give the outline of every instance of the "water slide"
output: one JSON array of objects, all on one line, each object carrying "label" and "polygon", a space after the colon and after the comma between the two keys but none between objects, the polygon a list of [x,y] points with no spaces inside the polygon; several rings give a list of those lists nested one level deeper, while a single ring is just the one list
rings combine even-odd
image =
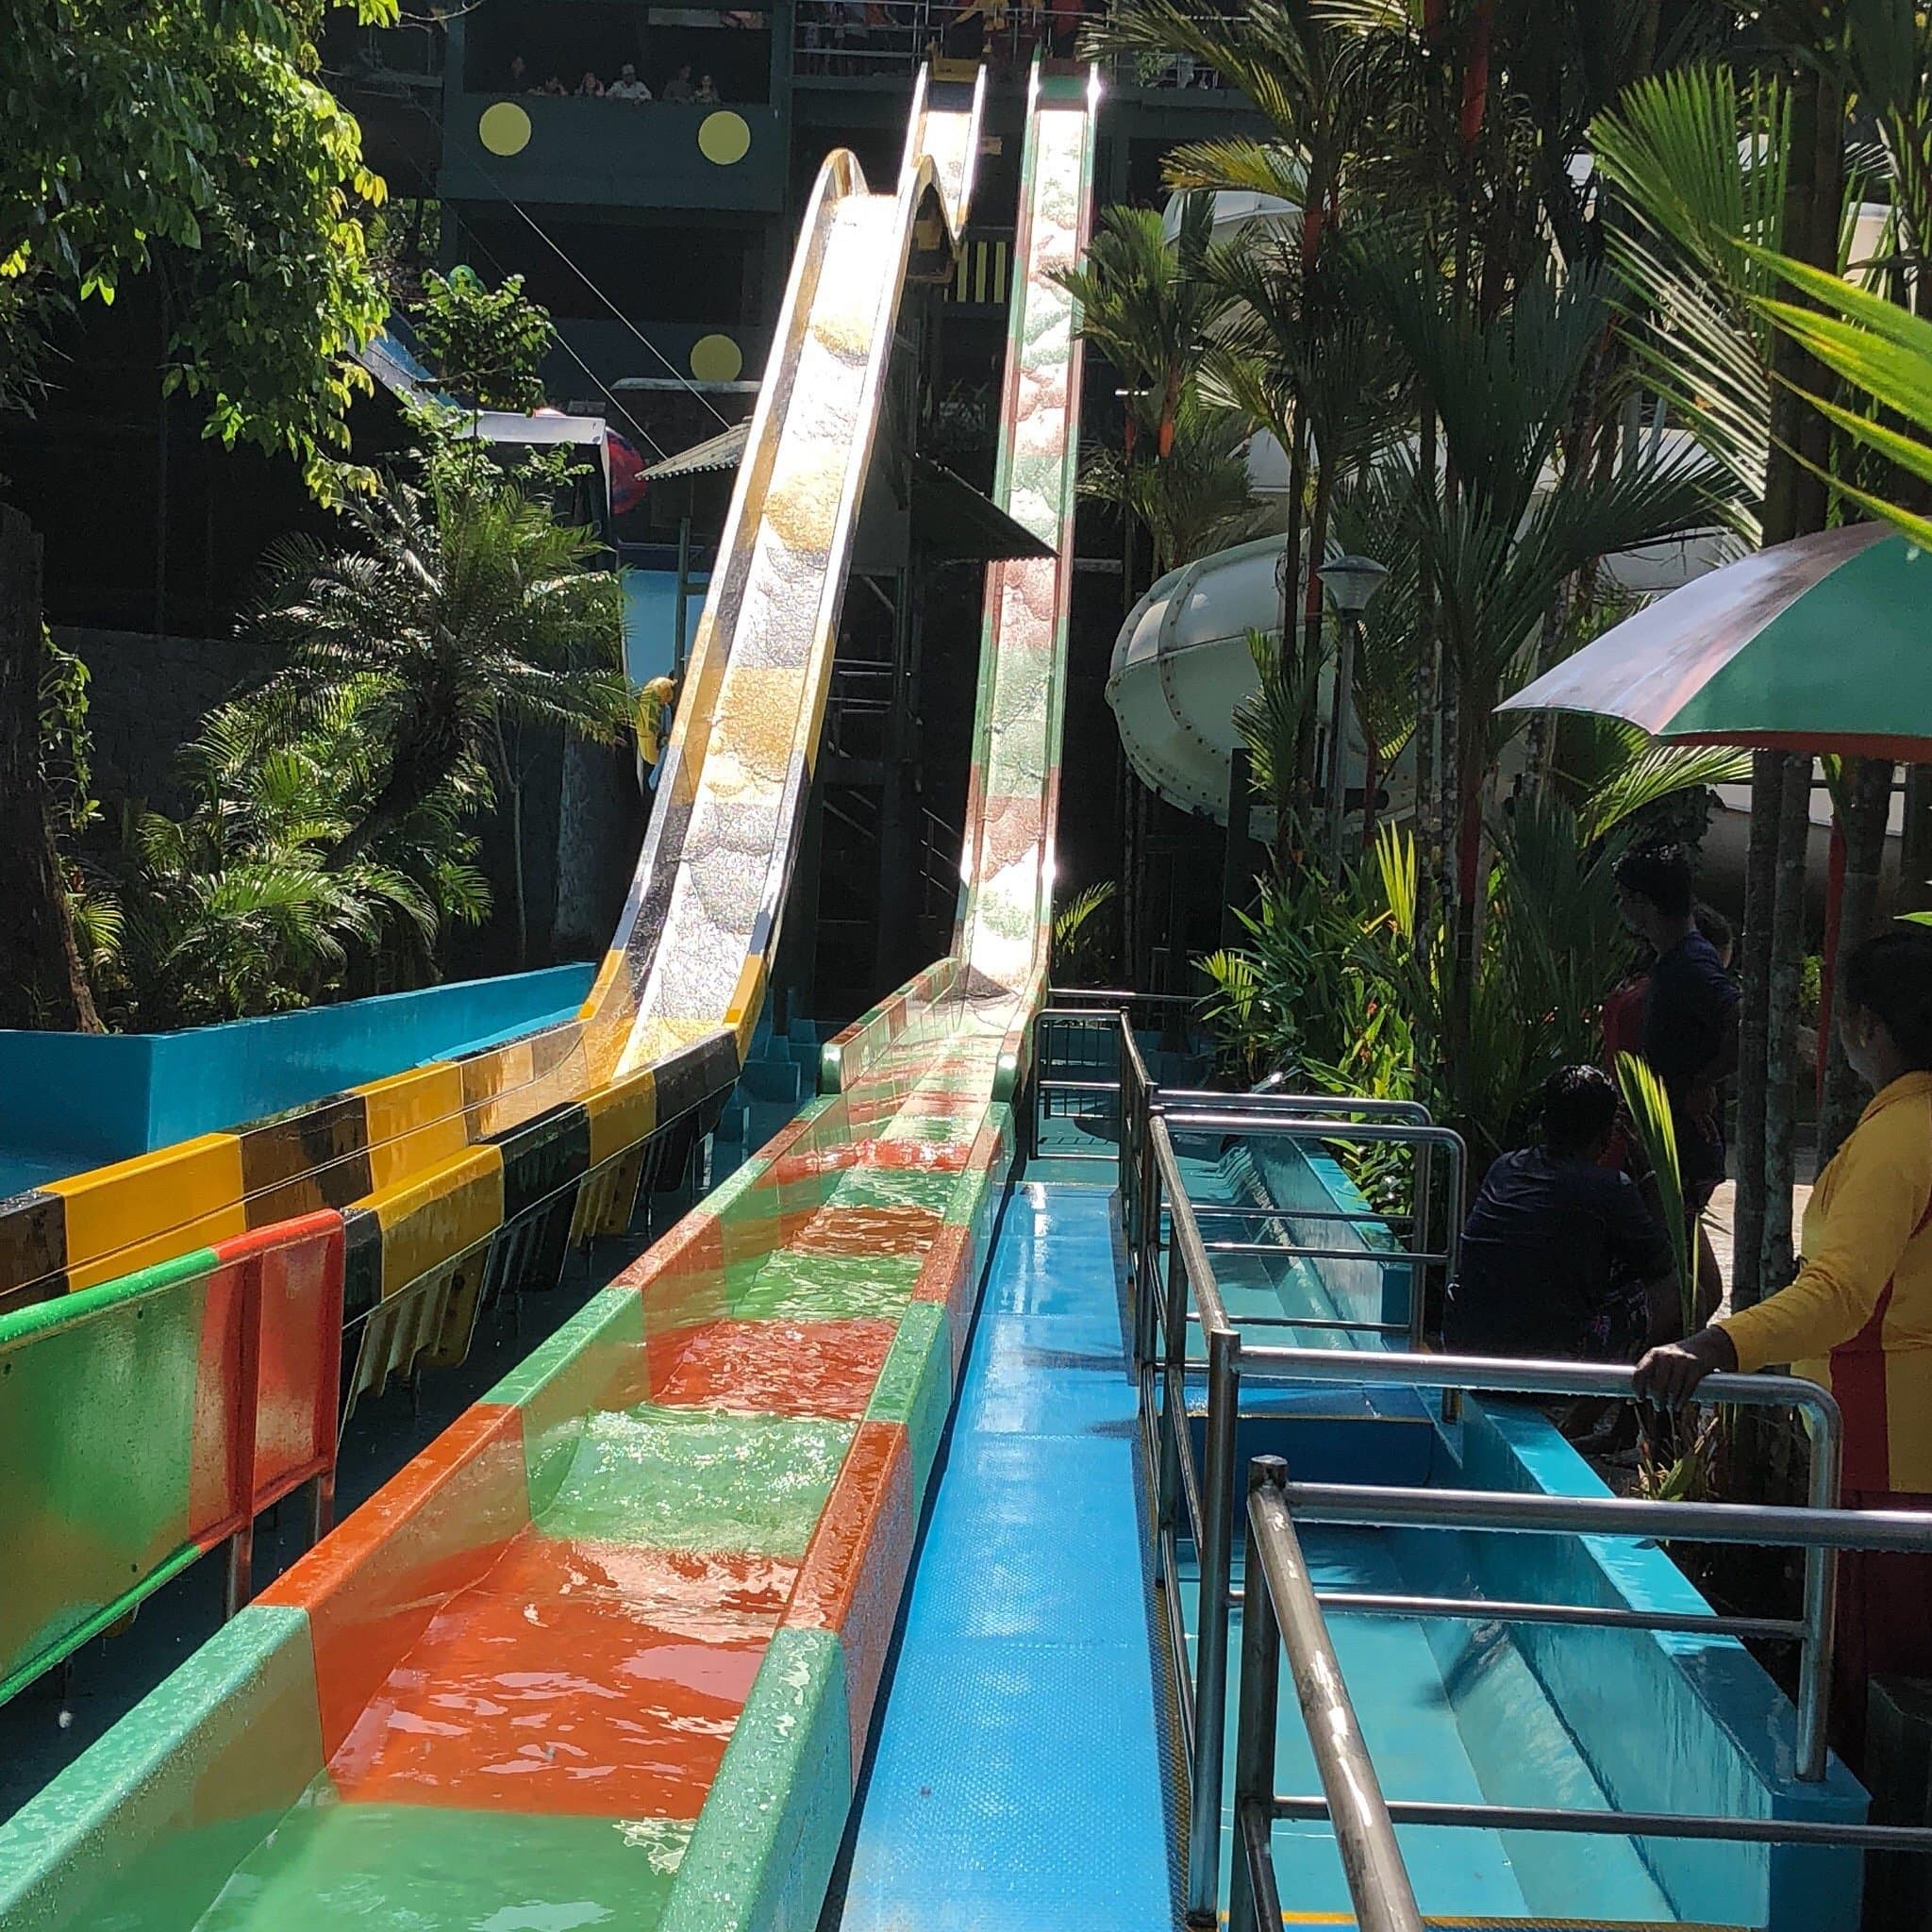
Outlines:
[{"label": "water slide", "polygon": [[[1073,531],[1079,361],[1072,305],[1053,275],[1077,259],[1090,225],[1096,93],[1086,77],[1036,75],[1029,108],[996,497],[1053,555],[990,566],[959,909],[952,952],[825,1047],[819,1101],[0,1830],[0,1921],[12,1932],[58,1927],[724,1927],[811,1925],[830,1875],[1016,1145],[1012,1106],[1046,972]],[[383,1149],[387,1198],[312,1217],[357,1264],[358,1218],[374,1225],[382,1306],[512,1218],[505,1141],[563,1114],[593,1174],[728,1084],[758,1010],[824,693],[843,566],[903,273],[943,255],[970,186],[978,108],[929,109],[922,92],[896,194],[871,195],[849,156],[828,160],[813,200],[666,768],[666,791],[618,937],[575,1023],[423,1077],[444,1080],[446,1152],[408,1158],[419,1124],[358,1094],[334,1104],[365,1140],[282,1182],[284,1222],[323,1174]],[[82,1233],[53,1274],[158,1241],[216,1240],[198,1291],[213,1330],[286,1227],[238,1241],[256,1191],[240,1183],[253,1129],[198,1154],[236,1183],[209,1207],[181,1196],[165,1238],[80,1221],[86,1190],[37,1211]],[[295,1304],[307,1276],[275,1247],[274,1282]],[[222,1487],[199,1461],[182,1489]],[[153,1289],[97,1290],[115,1307]]]},{"label": "water slide", "polygon": [[[92,1443],[84,1456],[47,1445],[45,1421],[16,1404],[0,1415],[0,1437],[49,1480],[19,1491],[8,1539],[46,1552],[45,1583],[0,1608],[0,1696],[43,1671],[249,1517],[241,1490],[264,1507],[330,1457],[328,1409],[303,1384],[325,1350],[347,1350],[347,1406],[418,1366],[460,1362],[488,1301],[556,1280],[569,1241],[624,1228],[650,1167],[676,1168],[734,1085],[760,1008],[822,725],[851,541],[872,449],[901,291],[908,275],[944,278],[971,200],[985,84],[937,104],[921,76],[898,181],[875,194],[848,153],[826,160],[810,198],[645,841],[617,934],[575,1015],[224,1130],[44,1185],[0,1204],[0,1354],[36,1351],[16,1387],[59,1387],[64,1427]],[[148,1431],[166,1469],[79,1546],[61,1525],[94,1520],[116,1483],[114,1450],[130,1425]],[[214,1465],[232,1460],[242,1383],[261,1390],[247,1473]],[[300,1291],[260,1286],[263,1269],[301,1277]]]}]

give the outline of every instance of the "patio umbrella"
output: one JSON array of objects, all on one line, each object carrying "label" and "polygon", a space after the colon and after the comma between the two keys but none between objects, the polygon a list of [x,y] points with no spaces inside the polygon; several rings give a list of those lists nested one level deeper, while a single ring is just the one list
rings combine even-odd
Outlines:
[{"label": "patio umbrella", "polygon": [[[1869,523],[1821,532],[1765,549],[1683,586],[1607,632],[1503,703],[1499,710],[1558,710],[1617,717],[1663,741],[1869,757],[1907,762],[1932,761],[1932,558],[1885,524]],[[1828,1026],[1840,930],[1844,864],[1843,827],[1834,813],[1826,899],[1822,1026]],[[1822,1098],[1825,1060],[1820,1055],[1818,1081]]]},{"label": "patio umbrella", "polygon": [[1825,531],[1757,552],[1684,586],[1622,623],[1504,702],[1500,711],[1555,710],[1617,717],[1663,741],[1874,757],[1907,762],[1932,761],[1932,558],[1884,524],[1870,523]]}]

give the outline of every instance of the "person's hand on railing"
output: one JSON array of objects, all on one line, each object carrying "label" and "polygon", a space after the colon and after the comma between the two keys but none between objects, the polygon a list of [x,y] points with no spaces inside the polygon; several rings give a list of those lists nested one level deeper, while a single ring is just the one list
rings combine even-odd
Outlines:
[{"label": "person's hand on railing", "polygon": [[1651,1348],[1639,1361],[1633,1374],[1633,1391],[1638,1398],[1664,1409],[1679,1409],[1691,1400],[1706,1377],[1712,1374],[1736,1372],[1739,1359],[1734,1346],[1723,1328],[1705,1328],[1690,1339]]}]

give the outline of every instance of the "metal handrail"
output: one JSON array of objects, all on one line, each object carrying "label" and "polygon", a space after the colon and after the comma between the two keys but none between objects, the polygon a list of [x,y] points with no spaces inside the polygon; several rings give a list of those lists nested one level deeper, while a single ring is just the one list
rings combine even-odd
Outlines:
[{"label": "metal handrail", "polygon": [[1242,1605],[1242,1690],[1236,1752],[1234,1807],[1237,1838],[1243,1854],[1232,1873],[1228,1932],[1274,1932],[1283,1923],[1269,1838],[1277,1800],[1273,1789],[1280,1652],[1285,1649],[1357,1924],[1366,1932],[1424,1932],[1424,1924],[1372,1759],[1367,1750],[1286,1501],[1287,1466],[1279,1457],[1262,1457],[1251,1462],[1247,1504],[1249,1529]]},{"label": "metal handrail", "polygon": [[[1796,1774],[1811,1783],[1824,1775],[1837,1550],[1843,1547],[1932,1548],[1932,1519],[1837,1509],[1843,1422],[1828,1391],[1799,1377],[1719,1374],[1699,1387],[1699,1404],[1791,1408],[1803,1418],[1812,1443],[1807,1507],[1762,1511],[1729,1506],[1288,1484],[1285,1470],[1261,1506],[1276,1574],[1249,1563],[1244,1592],[1269,1591],[1297,1671],[1312,1672],[1304,1716],[1345,1743],[1349,1729],[1329,1697],[1345,1698],[1329,1647],[1302,1627],[1326,1611],[1567,1624],[1790,1641],[1801,1643]],[[1460,1166],[1461,1142],[1442,1127],[1386,1116],[1342,1122],[1347,1106],[1295,1113],[1305,1096],[1177,1095],[1152,1088],[1124,1014],[1119,1015],[1122,1192],[1143,1441],[1155,1501],[1152,1549],[1175,1672],[1190,1794],[1185,1901],[1190,1925],[1209,1928],[1217,1917],[1230,1609],[1245,1600],[1231,1593],[1237,1448],[1243,1378],[1260,1385],[1324,1383],[1631,1399],[1632,1370],[1615,1365],[1312,1349],[1249,1343],[1230,1318],[1174,1150],[1177,1132],[1281,1133],[1307,1141],[1407,1142]],[[1274,1530],[1276,1509],[1324,1520],[1790,1543],[1806,1551],[1803,1615],[1798,1619],[1701,1616],[1592,1606],[1309,1593],[1302,1604],[1293,1573],[1307,1571]],[[1235,1892],[1253,1925],[1279,1924],[1268,1828],[1274,1816],[1331,1816],[1343,1838],[1337,1798],[1277,1798],[1237,1743]],[[1393,1844],[1389,1820],[1408,1821],[1419,1807],[1386,1805],[1343,1750],[1324,1772],[1340,1771],[1357,1847]],[[1456,1216],[1440,1250],[1428,1248],[1429,1197],[1419,1174],[1410,1250],[1362,1250],[1360,1259],[1416,1262],[1410,1275],[1418,1303],[1424,1264],[1455,1255]],[[1407,1932],[1416,1920],[1385,1916],[1406,1899],[1386,1874],[1356,1895],[1358,1923]],[[1198,1557],[1198,1607],[1191,1677],[1178,1570],[1183,1509]],[[1206,1425],[1198,1457],[1190,1428],[1195,1416]],[[1244,1668],[1259,1638],[1244,1624]],[[1205,1355],[1190,1352],[1191,1329],[1203,1336]],[[1385,1862],[1379,1852],[1359,1868],[1369,1874]],[[1261,1688],[1274,1681],[1256,1657]],[[1649,1815],[1630,1814],[1629,1836]],[[1206,1417],[1196,1407],[1206,1374]]]},{"label": "metal handrail", "polygon": [[[1273,1243],[1271,1250],[1290,1258],[1407,1261],[1409,1302],[1407,1330],[1410,1353],[1420,1353],[1425,1344],[1427,1270],[1440,1265],[1452,1281],[1458,1270],[1462,1229],[1459,1206],[1464,1190],[1468,1153],[1459,1134],[1433,1124],[1421,1103],[1363,1101],[1357,1106],[1372,1117],[1335,1124],[1337,1118],[1358,1105],[1344,1098],[1324,1109],[1320,1096],[1242,1095],[1231,1106],[1228,1096],[1208,1096],[1211,1106],[1162,1090],[1161,1108],[1172,1130],[1183,1133],[1279,1133],[1292,1140],[1410,1147],[1414,1150],[1409,1248],[1384,1253],[1365,1249],[1358,1254],[1296,1242]],[[1440,1252],[1429,1248],[1430,1208],[1437,1155],[1446,1158],[1444,1245]],[[1260,1252],[1257,1248],[1221,1248],[1222,1252]],[[1301,1325],[1317,1328],[1327,1324],[1313,1320]],[[1175,1168],[1176,1191],[1183,1192]]]},{"label": "metal handrail", "polygon": [[1433,1125],[1433,1116],[1423,1102],[1338,1095],[1274,1092],[1231,1093],[1211,1090],[1162,1089],[1162,1104],[1172,1111],[1199,1107],[1224,1112],[1255,1113],[1262,1116],[1307,1119],[1341,1116],[1365,1120],[1378,1119],[1422,1125]]}]

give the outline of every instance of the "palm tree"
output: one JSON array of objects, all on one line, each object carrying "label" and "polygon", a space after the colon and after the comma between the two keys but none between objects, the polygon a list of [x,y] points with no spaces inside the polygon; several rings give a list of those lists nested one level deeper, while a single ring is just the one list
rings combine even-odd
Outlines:
[{"label": "palm tree", "polygon": [[1124,453],[1102,449],[1090,458],[1081,474],[1081,493],[1138,521],[1150,538],[1155,578],[1185,563],[1260,534],[1269,515],[1250,491],[1246,462],[1251,425],[1241,414],[1202,404],[1191,388],[1182,392],[1173,417],[1168,450],[1158,461],[1135,463]]},{"label": "palm tree", "polygon": [[1417,456],[1404,446],[1390,460],[1410,472],[1422,566],[1436,602],[1446,675],[1455,690],[1456,737],[1445,746],[1456,837],[1456,892],[1466,924],[1457,950],[1465,966],[1474,956],[1467,925],[1477,903],[1484,790],[1512,723],[1492,715],[1564,584],[1574,574],[1604,556],[1708,525],[1721,475],[1703,458],[1641,447],[1617,466],[1557,461],[1578,391],[1587,381],[1608,312],[1592,277],[1525,284],[1505,313],[1490,324],[1458,313],[1397,260],[1374,263],[1366,279],[1414,367],[1428,406],[1441,423],[1445,458],[1459,482],[1454,495],[1424,488]]},{"label": "palm tree", "polygon": [[[1094,491],[1139,516],[1145,510],[1172,523],[1164,497],[1184,493],[1142,475],[1149,464],[1163,465],[1174,458],[1200,355],[1227,308],[1227,299],[1202,274],[1211,230],[1211,204],[1208,197],[1191,197],[1181,205],[1178,229],[1171,243],[1159,212],[1115,207],[1105,211],[1083,267],[1061,273],[1059,280],[1080,305],[1080,334],[1105,356],[1121,378],[1124,407],[1123,447],[1113,470],[1101,469]],[[1189,424],[1188,475],[1198,479],[1209,451],[1206,426],[1198,417]],[[1123,517],[1124,605],[1131,606],[1136,595],[1131,519]]]},{"label": "palm tree", "polygon": [[364,724],[388,749],[381,782],[323,858],[330,871],[352,865],[464,771],[486,763],[505,723],[545,723],[593,740],[614,741],[630,718],[630,702],[620,661],[620,592],[615,575],[591,568],[597,546],[593,532],[559,524],[528,478],[502,473],[482,458],[431,450],[415,481],[391,475],[347,509],[356,542],[336,546],[301,536],[282,542],[270,558],[268,586],[250,622],[284,659],[256,698],[265,711],[298,725],[314,722],[351,681],[365,681]]}]

